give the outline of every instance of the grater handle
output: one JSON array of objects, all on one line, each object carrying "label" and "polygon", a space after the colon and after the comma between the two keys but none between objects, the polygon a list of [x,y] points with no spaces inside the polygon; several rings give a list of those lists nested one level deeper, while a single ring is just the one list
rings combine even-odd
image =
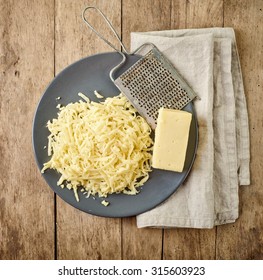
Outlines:
[{"label": "grater handle", "polygon": [[124,64],[126,60],[126,56],[125,54],[121,52],[120,54],[124,57],[123,58],[121,62],[113,68],[111,70],[109,74],[109,76],[112,82],[115,83],[114,73]]},{"label": "grater handle", "polygon": [[88,22],[85,15],[87,11],[87,10],[92,9],[96,10],[102,17],[106,22],[116,38],[122,47],[125,53],[128,54],[130,54],[129,53],[124,45],[121,40],[118,34],[111,23],[105,15],[99,8],[92,6],[88,6],[83,10],[82,17],[83,21],[87,24],[90,29],[94,32],[108,45],[123,56],[123,53],[119,50],[110,42],[99,32]]}]

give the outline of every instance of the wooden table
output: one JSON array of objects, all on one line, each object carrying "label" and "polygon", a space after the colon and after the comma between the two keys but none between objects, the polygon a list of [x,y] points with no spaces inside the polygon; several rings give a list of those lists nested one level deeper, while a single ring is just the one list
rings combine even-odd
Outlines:
[{"label": "wooden table", "polygon": [[[263,259],[263,192],[262,185],[263,139],[262,135],[263,121],[262,109],[263,71],[263,0],[106,0],[91,1],[87,0],[0,0],[0,165],[0,259]],[[131,31],[143,31],[186,28],[211,27],[231,27],[235,29],[240,56],[248,105],[251,136],[251,166],[252,184],[248,187],[240,187],[240,217],[235,223],[217,227],[210,230],[184,229],[137,229],[135,218],[111,219],[92,216],[75,209],[67,204],[54,194],[44,181],[34,161],[31,138],[33,116],[38,102],[47,84],[66,66],[79,59],[89,55],[110,50],[104,43],[88,30],[81,20],[81,12],[86,5],[95,5],[103,10],[121,35],[124,43],[129,47]],[[93,16],[93,21],[104,33],[109,34],[101,20]]]}]

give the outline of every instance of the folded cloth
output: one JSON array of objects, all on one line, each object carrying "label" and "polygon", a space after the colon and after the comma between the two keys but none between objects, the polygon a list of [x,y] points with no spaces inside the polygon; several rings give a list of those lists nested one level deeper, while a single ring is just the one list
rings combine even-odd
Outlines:
[{"label": "folded cloth", "polygon": [[135,49],[144,43],[149,42],[154,43],[172,63],[201,99],[194,102],[199,128],[199,140],[196,158],[190,174],[182,186],[166,201],[152,210],[137,216],[137,227],[178,227],[201,228],[211,228],[217,225],[234,222],[238,217],[239,213],[238,209],[239,201],[238,190],[240,185],[250,185],[250,174],[249,165],[250,159],[248,117],[240,64],[237,49],[234,30],[230,28],[206,28],[204,29],[192,29],[161,31],[131,34],[131,50]]}]

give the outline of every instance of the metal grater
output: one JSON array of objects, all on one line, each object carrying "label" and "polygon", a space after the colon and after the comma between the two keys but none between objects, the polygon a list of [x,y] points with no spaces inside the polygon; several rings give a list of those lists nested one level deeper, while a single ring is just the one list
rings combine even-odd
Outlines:
[{"label": "metal grater", "polygon": [[[123,58],[121,62],[110,71],[110,77],[116,86],[120,89],[142,116],[143,116],[153,129],[155,129],[158,115],[158,110],[162,107],[180,110],[193,100],[197,96],[195,93],[172,65],[157,48],[156,46],[151,43],[144,44],[130,54],[126,49],[112,25],[103,13],[97,7],[86,7],[83,13],[83,19],[88,26],[103,40],[116,51],[121,54]],[[108,24],[123,48],[124,52],[120,51],[116,48],[91,26],[84,16],[87,9],[94,9],[98,11]],[[114,72],[124,64],[126,60],[126,55],[133,55],[144,49],[147,49],[147,46],[151,48],[146,54],[127,70],[116,79],[113,78]]]},{"label": "metal grater", "polygon": [[153,129],[157,126],[156,125],[158,114],[158,110],[162,107],[176,109],[180,110],[190,102],[197,96],[189,86],[182,78],[173,66],[154,45],[151,50],[131,67],[115,80],[114,82],[119,89],[123,92],[138,111],[147,121]]}]

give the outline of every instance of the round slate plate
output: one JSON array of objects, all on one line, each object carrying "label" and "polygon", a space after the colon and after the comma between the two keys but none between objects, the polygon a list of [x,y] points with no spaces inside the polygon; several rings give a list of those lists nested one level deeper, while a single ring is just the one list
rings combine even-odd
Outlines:
[{"label": "round slate plate", "polygon": [[[47,149],[43,149],[48,143],[47,139],[49,132],[46,127],[47,121],[57,117],[57,104],[65,105],[71,102],[77,102],[80,98],[77,93],[82,92],[92,100],[97,102],[102,101],[97,99],[93,92],[96,90],[106,97],[110,97],[119,94],[119,91],[111,81],[109,77],[109,73],[113,66],[117,65],[121,59],[120,54],[111,52],[99,54],[85,58],[70,65],[59,74],[55,78],[47,88],[40,101],[36,110],[33,125],[33,145],[36,161],[40,170],[42,169],[44,163],[48,161]],[[197,147],[198,137],[198,128],[193,105],[191,102],[183,109],[193,113],[193,119],[191,125],[184,172],[180,173],[173,172],[154,169],[150,174],[150,178],[141,189],[139,194],[132,196],[121,194],[117,194],[109,195],[106,200],[110,202],[110,205],[106,207],[101,204],[102,198],[96,197],[91,197],[87,198],[79,191],[80,202],[76,201],[73,191],[57,186],[57,182],[60,176],[55,170],[46,170],[43,176],[46,181],[56,194],[60,196],[64,201],[77,208],[85,212],[99,216],[110,217],[125,217],[137,215],[153,208],[165,200],[176,191],[186,178],[193,164]],[[135,56],[129,56],[126,64],[116,76],[120,74],[137,61],[141,57]],[[58,101],[56,97],[62,97]]]}]

